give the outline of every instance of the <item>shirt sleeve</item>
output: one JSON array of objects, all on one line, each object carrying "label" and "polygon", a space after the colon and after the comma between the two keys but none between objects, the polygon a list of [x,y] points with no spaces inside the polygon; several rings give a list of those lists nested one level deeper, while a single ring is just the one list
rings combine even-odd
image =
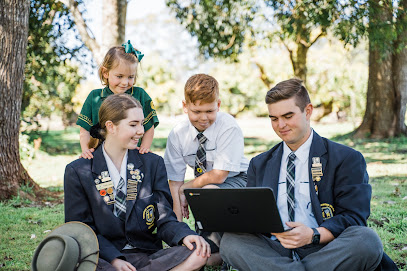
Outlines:
[{"label": "shirt sleeve", "polygon": [[151,98],[145,90],[141,88],[137,87],[135,92],[133,94],[134,97],[139,100],[143,107],[144,121],[143,123],[145,131],[149,130],[152,126],[156,127],[159,123],[159,122],[155,108],[154,104]]},{"label": "shirt sleeve", "polygon": [[186,168],[186,164],[183,158],[181,150],[181,145],[178,140],[173,129],[168,136],[166,148],[164,156],[164,161],[168,177],[169,180],[174,181],[184,181],[185,177]]},{"label": "shirt sleeve", "polygon": [[88,132],[93,125],[94,125],[92,121],[92,93],[94,92],[91,92],[86,99],[84,103],[80,113],[78,117],[76,124],[85,129],[86,129]]},{"label": "shirt sleeve", "polygon": [[228,129],[218,137],[216,144],[216,154],[214,162],[213,169],[223,170],[231,172],[239,172],[241,167],[240,166],[242,158],[244,154],[244,139],[243,134],[239,127],[233,126]]}]

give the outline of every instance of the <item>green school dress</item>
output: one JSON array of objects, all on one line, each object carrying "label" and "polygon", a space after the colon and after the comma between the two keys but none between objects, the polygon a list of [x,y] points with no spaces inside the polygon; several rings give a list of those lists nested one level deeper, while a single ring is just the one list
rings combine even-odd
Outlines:
[{"label": "green school dress", "polygon": [[[80,126],[89,131],[92,126],[99,122],[98,112],[103,101],[110,95],[114,94],[108,87],[104,87],[106,88],[92,90],[86,99],[83,106],[77,121],[76,124]],[[132,87],[125,92],[140,101],[140,102],[143,107],[144,119],[144,123],[143,123],[145,131],[149,130],[152,126],[156,127],[159,123],[159,122],[153,102],[149,95],[145,91],[145,90],[139,87]]]}]

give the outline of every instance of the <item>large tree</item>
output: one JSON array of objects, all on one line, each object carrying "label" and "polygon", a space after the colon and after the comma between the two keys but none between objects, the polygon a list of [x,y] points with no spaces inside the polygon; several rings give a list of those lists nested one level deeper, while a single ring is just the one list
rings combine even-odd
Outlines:
[{"label": "large tree", "polygon": [[355,136],[360,137],[385,138],[407,134],[407,129],[405,124],[405,120],[407,97],[407,51],[406,47],[407,43],[407,0],[402,0],[397,2],[390,0],[376,1],[372,0],[362,1],[358,1],[354,0],[349,2],[348,10],[349,14],[348,18],[339,24],[338,33],[345,41],[355,44],[366,35],[369,40],[369,73],[367,94],[366,109],[363,120],[361,124],[356,131]]},{"label": "large tree", "polygon": [[24,74],[28,29],[29,7],[29,0],[2,0],[0,3],[0,38],[1,36],[0,49],[1,54],[0,61],[0,200],[8,199],[17,194],[19,187],[23,184],[33,182],[20,162],[19,147],[19,135],[21,104],[23,90]]},{"label": "large tree", "polygon": [[85,45],[92,53],[97,64],[101,64],[104,56],[110,47],[120,45],[124,42],[125,36],[125,29],[127,9],[127,0],[103,0],[102,23],[102,41],[97,41],[90,28],[89,28],[83,15],[83,9],[81,11],[81,6],[83,7],[83,2],[79,0],[58,0],[68,7],[71,13],[82,40]]}]

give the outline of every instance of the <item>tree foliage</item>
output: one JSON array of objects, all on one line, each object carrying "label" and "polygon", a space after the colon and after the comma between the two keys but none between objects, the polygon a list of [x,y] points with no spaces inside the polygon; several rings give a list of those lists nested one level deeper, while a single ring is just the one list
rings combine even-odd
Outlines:
[{"label": "tree foliage", "polygon": [[63,35],[72,29],[73,23],[68,11],[61,3],[50,0],[30,0],[29,29],[25,70],[24,90],[22,104],[23,119],[30,122],[38,115],[45,116],[49,116],[54,112],[61,112],[65,120],[68,119],[69,115],[73,114],[71,99],[79,82],[82,77],[79,73],[78,66],[71,60],[83,53],[83,48],[80,46],[68,46],[70,36]]},{"label": "tree foliage", "polygon": [[[249,0],[224,1],[214,0],[199,1],[193,0],[188,1],[180,0],[167,0],[167,5],[175,12],[176,16],[192,35],[197,37],[201,52],[207,57],[213,57],[228,58],[236,60],[238,54],[242,53],[242,47],[248,35],[260,45],[262,40],[270,41],[276,38],[283,43],[288,51],[293,68],[294,75],[306,81],[307,69],[306,63],[308,49],[322,36],[326,35],[328,28],[335,23],[341,11],[341,7],[337,1],[329,0],[301,0],[293,1],[275,0],[271,1]],[[268,81],[262,80],[267,85]]]}]

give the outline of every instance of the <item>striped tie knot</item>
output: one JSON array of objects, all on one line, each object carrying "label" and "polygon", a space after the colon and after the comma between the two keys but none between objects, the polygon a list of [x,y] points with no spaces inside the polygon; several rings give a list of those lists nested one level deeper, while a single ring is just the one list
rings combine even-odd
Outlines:
[{"label": "striped tie knot", "polygon": [[197,134],[197,137],[200,144],[204,144],[205,143],[207,139],[203,133],[201,132]]},{"label": "striped tie knot", "polygon": [[294,152],[291,152],[288,157],[291,162],[293,162],[296,158],[296,156]]}]

